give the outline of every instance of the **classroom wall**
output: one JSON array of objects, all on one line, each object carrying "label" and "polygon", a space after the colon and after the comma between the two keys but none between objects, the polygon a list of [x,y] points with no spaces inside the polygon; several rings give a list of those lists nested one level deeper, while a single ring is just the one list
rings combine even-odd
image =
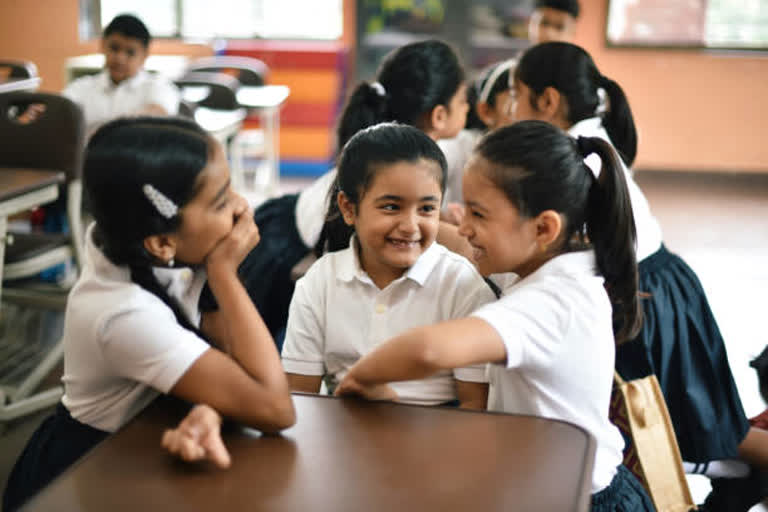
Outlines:
[{"label": "classroom wall", "polygon": [[[35,62],[42,80],[41,90],[59,92],[65,85],[64,63],[66,58],[78,55],[100,52],[98,40],[83,42],[79,42],[78,29],[79,0],[0,0],[0,58],[17,58]],[[157,54],[188,55],[192,57],[212,55],[210,46],[184,43],[177,40],[156,40],[151,43],[150,52]]]},{"label": "classroom wall", "polygon": [[765,141],[768,128],[768,53],[683,50],[612,49],[605,46],[605,28],[608,0],[581,0],[582,12],[576,42],[589,51],[603,74],[617,81],[627,93],[639,130],[639,150],[636,169],[715,171],[768,173],[768,145]]}]

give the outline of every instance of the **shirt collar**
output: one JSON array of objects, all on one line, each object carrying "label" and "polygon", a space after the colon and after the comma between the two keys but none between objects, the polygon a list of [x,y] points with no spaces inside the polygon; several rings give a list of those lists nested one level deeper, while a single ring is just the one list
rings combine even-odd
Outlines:
[{"label": "shirt collar", "polygon": [[105,69],[100,72],[98,79],[101,86],[105,91],[110,91],[121,88],[133,90],[146,80],[148,76],[148,72],[146,70],[142,69],[135,75],[123,81],[116,85],[110,79],[108,70]]},{"label": "shirt collar", "polygon": [[[351,238],[349,247],[339,254],[339,271],[336,278],[345,282],[349,282],[355,279],[368,283],[372,283],[372,281],[360,264],[357,246],[356,237],[354,234]],[[404,279],[409,279],[423,286],[432,271],[438,262],[441,253],[441,249],[436,242],[433,242],[427,250],[422,253],[414,264],[405,273],[399,280]]]},{"label": "shirt collar", "polygon": [[519,280],[509,288],[513,288],[523,283],[527,283],[538,280],[545,277],[556,275],[572,276],[582,274],[597,275],[598,271],[595,254],[593,250],[585,250],[583,251],[571,252],[559,255],[551,259],[545,263],[533,273]]}]

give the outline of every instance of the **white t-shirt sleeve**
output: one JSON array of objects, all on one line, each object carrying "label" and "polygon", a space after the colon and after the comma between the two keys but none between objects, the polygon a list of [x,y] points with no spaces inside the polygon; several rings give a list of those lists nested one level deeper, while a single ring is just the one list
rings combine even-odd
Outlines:
[{"label": "white t-shirt sleeve", "polygon": [[143,383],[167,394],[190,367],[210,346],[196,334],[178,324],[170,311],[164,312],[136,310],[115,315],[104,325],[100,339],[103,358],[112,368],[116,375]]},{"label": "white t-shirt sleeve", "polygon": [[[469,268],[467,272],[462,275],[457,288],[457,299],[452,312],[452,318],[456,319],[461,318],[465,318],[482,306],[494,301],[496,297],[490,288],[480,275],[473,268]],[[486,368],[486,364],[480,364],[454,369],[454,378],[458,380],[469,382],[488,382]]]},{"label": "white t-shirt sleeve", "polygon": [[89,85],[90,77],[83,77],[73,81],[68,84],[61,94],[74,102],[80,104],[84,103],[84,96],[86,95],[86,91],[93,89]]},{"label": "white t-shirt sleeve", "polygon": [[147,105],[153,104],[161,106],[170,116],[177,115],[179,108],[180,96],[180,92],[176,85],[163,77],[157,76],[152,79],[149,88],[146,100]]},{"label": "white t-shirt sleeve", "polygon": [[290,305],[285,338],[281,354],[284,370],[288,373],[319,376],[326,374],[324,351],[325,330],[323,310],[325,301],[321,293],[316,292],[322,287],[315,286],[315,281],[323,277],[323,272],[310,272],[297,281],[294,293]]},{"label": "white t-shirt sleeve", "polygon": [[496,301],[482,307],[472,315],[488,322],[499,334],[505,345],[507,356],[507,368],[525,367],[532,368],[544,368],[551,367],[560,350],[560,345],[570,324],[571,308],[556,292],[557,288],[548,287],[527,286],[518,289]]}]

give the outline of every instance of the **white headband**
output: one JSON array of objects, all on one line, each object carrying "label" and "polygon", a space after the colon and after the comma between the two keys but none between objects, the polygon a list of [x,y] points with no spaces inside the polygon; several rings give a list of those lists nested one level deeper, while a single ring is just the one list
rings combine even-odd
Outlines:
[{"label": "white headband", "polygon": [[150,184],[144,184],[142,190],[147,198],[161,215],[167,219],[174,217],[178,211],[177,205],[170,199]]},{"label": "white headband", "polygon": [[491,71],[482,88],[478,97],[478,102],[482,102],[487,103],[490,92],[500,75],[516,66],[517,60],[515,59],[510,59],[500,63]]}]

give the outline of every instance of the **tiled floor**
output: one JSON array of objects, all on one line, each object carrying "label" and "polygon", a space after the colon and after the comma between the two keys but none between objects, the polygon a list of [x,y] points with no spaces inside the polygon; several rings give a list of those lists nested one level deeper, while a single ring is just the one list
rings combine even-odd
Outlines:
[{"label": "tiled floor", "polygon": [[[726,340],[729,359],[747,415],[759,414],[766,406],[759,395],[756,376],[747,363],[768,344],[768,333],[763,324],[765,309],[764,293],[768,287],[768,176],[647,173],[639,173],[637,177],[662,225],[667,246],[682,256],[699,275]],[[44,416],[44,412],[6,426],[5,431],[0,431],[0,489],[2,489],[10,467],[29,436]],[[695,477],[690,480],[695,499],[700,502],[708,492],[709,483],[704,477]],[[283,180],[283,192],[295,191],[306,184],[305,180]],[[8,315],[4,309],[2,321],[17,330],[22,328],[18,323],[21,317]],[[768,511],[768,507],[758,505],[753,511]]]}]

